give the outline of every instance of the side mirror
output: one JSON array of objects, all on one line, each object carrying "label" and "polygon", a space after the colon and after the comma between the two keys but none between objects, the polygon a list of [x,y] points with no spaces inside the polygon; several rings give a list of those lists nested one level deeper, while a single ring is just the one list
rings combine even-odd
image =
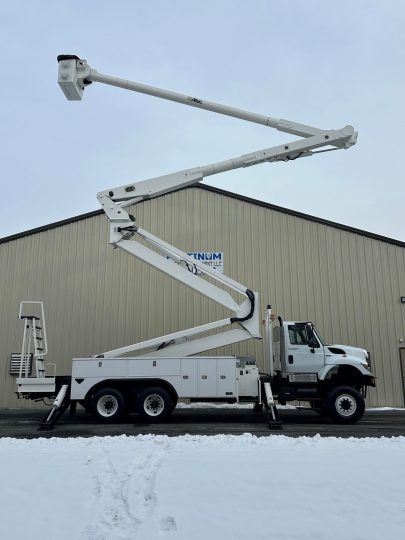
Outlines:
[{"label": "side mirror", "polygon": [[311,350],[311,352],[316,352],[313,350],[319,346],[317,342],[315,337],[313,335],[308,338],[308,342],[307,343]]}]

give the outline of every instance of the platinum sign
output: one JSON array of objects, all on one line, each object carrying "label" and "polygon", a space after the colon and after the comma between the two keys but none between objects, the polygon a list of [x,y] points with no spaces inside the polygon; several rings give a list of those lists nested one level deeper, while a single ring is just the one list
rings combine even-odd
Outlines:
[{"label": "platinum sign", "polygon": [[202,262],[206,264],[212,268],[215,269],[221,273],[223,273],[223,263],[224,257],[223,252],[188,252],[189,256],[194,258],[197,261]]}]

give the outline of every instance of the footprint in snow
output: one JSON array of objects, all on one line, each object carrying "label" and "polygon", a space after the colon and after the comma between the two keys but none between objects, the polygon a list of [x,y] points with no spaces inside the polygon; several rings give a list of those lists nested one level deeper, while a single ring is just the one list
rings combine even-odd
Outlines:
[{"label": "footprint in snow", "polygon": [[161,519],[160,522],[160,530],[162,533],[169,534],[176,531],[177,529],[176,523],[174,518],[172,516],[168,516],[166,517]]}]

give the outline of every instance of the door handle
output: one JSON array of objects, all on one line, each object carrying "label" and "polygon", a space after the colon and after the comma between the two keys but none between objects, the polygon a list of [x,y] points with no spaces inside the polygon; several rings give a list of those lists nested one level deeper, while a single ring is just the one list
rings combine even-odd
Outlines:
[{"label": "door handle", "polygon": [[293,355],[288,355],[288,362],[289,364],[293,364],[294,362],[294,360]]}]

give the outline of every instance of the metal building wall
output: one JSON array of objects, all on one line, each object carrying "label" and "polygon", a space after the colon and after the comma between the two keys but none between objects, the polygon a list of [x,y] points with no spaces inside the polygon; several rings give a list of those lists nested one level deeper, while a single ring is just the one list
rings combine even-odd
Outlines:
[{"label": "metal building wall", "polygon": [[[314,320],[328,343],[344,343],[367,348],[371,351],[379,386],[369,394],[369,405],[404,406],[399,353],[400,339],[405,339],[405,306],[399,302],[405,291],[405,247],[324,224],[205,188],[190,188],[138,204],[133,210],[138,224],[186,251],[224,251],[224,272],[260,294],[263,309],[268,302],[286,319]],[[20,351],[23,324],[17,318],[20,299],[44,300],[50,351],[46,361],[58,363],[58,374],[69,374],[71,357],[93,354],[224,317],[225,312],[204,298],[117,249],[113,250],[108,244],[108,222],[104,215],[92,215],[86,218],[0,243],[0,341],[2,361],[0,372],[0,407],[32,405],[15,400],[14,378],[8,374],[10,353]],[[222,349],[220,354],[253,354],[262,359],[262,341],[250,342]]]}]

